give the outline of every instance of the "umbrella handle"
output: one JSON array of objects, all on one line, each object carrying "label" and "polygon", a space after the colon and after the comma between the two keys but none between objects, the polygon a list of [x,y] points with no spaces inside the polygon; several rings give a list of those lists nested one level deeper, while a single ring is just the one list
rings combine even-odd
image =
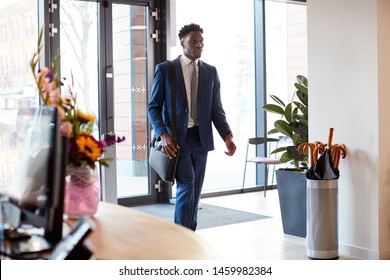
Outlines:
[{"label": "umbrella handle", "polygon": [[325,151],[325,147],[321,146],[316,146],[318,147],[315,147],[313,154],[314,160],[314,164],[315,164],[318,158],[318,155],[323,153]]},{"label": "umbrella handle", "polygon": [[334,167],[337,169],[340,161],[340,157],[345,158],[347,155],[347,149],[345,145],[343,144],[336,144],[338,145],[333,145],[331,151],[331,155],[334,163]]},{"label": "umbrella handle", "polygon": [[311,166],[315,164],[313,163],[314,159],[313,154],[315,147],[315,145],[311,143],[305,142],[303,143],[301,143],[298,147],[298,153],[306,155],[309,155],[310,160],[310,164]]},{"label": "umbrella handle", "polygon": [[327,146],[325,144],[319,141],[315,141],[313,144],[316,146],[314,147],[321,146],[325,148]]},{"label": "umbrella handle", "polygon": [[330,148],[332,145],[332,141],[334,128],[330,128],[329,130],[328,141],[328,147]]},{"label": "umbrella handle", "polygon": [[333,159],[334,169],[338,169],[339,164],[340,160],[340,157],[341,153],[339,149],[335,149],[335,153],[333,154],[335,154]]}]

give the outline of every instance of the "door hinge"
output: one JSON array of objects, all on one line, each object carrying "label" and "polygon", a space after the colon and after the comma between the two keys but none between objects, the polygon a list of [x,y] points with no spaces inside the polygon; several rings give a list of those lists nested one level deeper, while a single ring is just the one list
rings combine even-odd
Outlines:
[{"label": "door hinge", "polygon": [[54,10],[58,8],[58,5],[55,3],[53,3],[53,0],[49,1],[49,13],[54,13]]},{"label": "door hinge", "polygon": [[159,19],[159,11],[156,7],[155,10],[151,12],[151,16],[155,18],[156,21],[160,20]]},{"label": "door hinge", "polygon": [[163,182],[162,180],[158,180],[156,184],[154,186],[155,188],[159,193],[163,191]]},{"label": "door hinge", "polygon": [[54,37],[55,34],[58,33],[58,29],[54,27],[54,23],[50,23],[49,26],[49,37]]},{"label": "door hinge", "polygon": [[155,30],[155,32],[151,34],[151,38],[155,39],[155,41],[156,43],[160,41],[160,32],[159,30]]}]

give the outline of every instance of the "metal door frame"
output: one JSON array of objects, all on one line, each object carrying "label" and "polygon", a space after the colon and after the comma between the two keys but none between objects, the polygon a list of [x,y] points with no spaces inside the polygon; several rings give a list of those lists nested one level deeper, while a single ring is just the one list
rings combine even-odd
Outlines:
[{"label": "metal door frame", "polygon": [[[148,61],[147,68],[147,83],[149,91],[152,85],[155,65],[166,58],[166,41],[163,36],[166,24],[164,14],[166,10],[166,1],[145,0],[143,1],[121,0],[106,1],[100,1],[99,8],[99,21],[98,25],[99,39],[99,111],[100,118],[99,130],[102,135],[114,130],[114,120],[113,115],[114,111],[113,96],[114,85],[112,79],[113,53],[112,46],[113,42],[112,33],[112,4],[123,4],[148,7],[149,13],[149,33],[154,32],[158,30],[159,37],[156,41],[151,33],[147,44]],[[149,168],[148,173],[148,185],[150,194],[146,195],[124,198],[117,198],[116,188],[109,187],[117,185],[116,178],[116,164],[110,164],[110,168],[103,171],[101,167],[102,196],[104,201],[126,205],[132,205],[150,203],[160,201],[164,196],[165,189],[160,188],[155,189],[157,177],[154,171]],[[148,129],[147,142],[150,142],[150,133],[151,129],[148,121],[147,125]],[[108,152],[115,154],[115,149]]]}]

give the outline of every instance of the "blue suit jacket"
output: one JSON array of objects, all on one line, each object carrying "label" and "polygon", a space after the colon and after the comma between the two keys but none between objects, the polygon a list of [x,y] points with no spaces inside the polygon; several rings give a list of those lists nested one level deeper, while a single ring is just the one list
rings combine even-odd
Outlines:
[{"label": "blue suit jacket", "polygon": [[[199,75],[198,98],[198,120],[200,137],[203,149],[209,151],[214,149],[214,143],[212,129],[212,123],[213,123],[223,140],[228,133],[232,133],[227,121],[225,113],[221,103],[220,86],[220,82],[216,68],[204,62],[199,60]],[[169,64],[167,61],[157,65],[155,71],[154,80],[151,92],[150,100],[148,106],[148,116],[155,132],[156,137],[160,137],[163,133],[167,132],[172,136],[171,125],[171,91],[169,75]],[[179,57],[174,60],[175,67],[176,103],[177,142],[183,148],[184,146],[187,130],[189,111],[184,79]]]}]

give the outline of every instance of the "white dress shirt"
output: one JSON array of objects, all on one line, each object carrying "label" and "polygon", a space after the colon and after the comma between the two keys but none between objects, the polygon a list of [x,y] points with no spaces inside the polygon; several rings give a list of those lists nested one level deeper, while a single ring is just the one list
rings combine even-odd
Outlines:
[{"label": "white dress shirt", "polygon": [[[195,123],[190,114],[191,104],[191,79],[192,69],[190,64],[192,60],[187,57],[183,54],[180,58],[181,68],[182,68],[185,85],[187,98],[188,102],[188,128],[193,127]],[[195,62],[195,68],[197,72],[197,78],[198,76],[199,69],[198,64],[198,59],[196,59]]]}]

